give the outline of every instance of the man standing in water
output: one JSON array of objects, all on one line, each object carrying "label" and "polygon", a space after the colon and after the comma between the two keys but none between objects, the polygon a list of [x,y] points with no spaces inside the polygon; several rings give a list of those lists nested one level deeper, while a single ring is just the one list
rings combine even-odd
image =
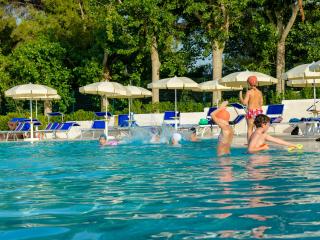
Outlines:
[{"label": "man standing in water", "polygon": [[253,132],[254,124],[254,120],[256,116],[263,113],[262,108],[263,103],[263,99],[261,91],[257,88],[258,81],[256,76],[249,76],[247,80],[250,90],[247,91],[244,100],[243,98],[242,91],[240,91],[239,97],[241,103],[247,106],[246,121],[247,119],[247,140],[248,142]]}]

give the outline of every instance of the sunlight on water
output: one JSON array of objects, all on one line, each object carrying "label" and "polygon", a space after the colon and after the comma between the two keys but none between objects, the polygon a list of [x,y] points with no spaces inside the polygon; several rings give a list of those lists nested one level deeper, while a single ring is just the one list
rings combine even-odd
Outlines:
[{"label": "sunlight on water", "polygon": [[[0,144],[0,185],[0,239],[175,239],[204,239],[225,238],[246,239],[250,238],[277,239],[319,239],[320,197],[319,153],[291,153],[281,150],[272,150],[259,155],[247,155],[244,148],[234,148],[231,156],[217,159],[215,150],[216,140],[191,143],[183,140],[182,147],[177,148],[164,144],[146,144],[157,130],[147,130],[143,132],[138,129],[132,132],[132,138],[125,144],[117,146],[99,147],[97,142],[54,142],[30,144],[20,143]],[[167,139],[170,135],[170,129],[159,131]]]}]

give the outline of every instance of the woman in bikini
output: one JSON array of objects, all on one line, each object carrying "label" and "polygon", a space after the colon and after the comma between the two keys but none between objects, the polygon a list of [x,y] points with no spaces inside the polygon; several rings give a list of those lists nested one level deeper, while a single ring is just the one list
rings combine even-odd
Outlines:
[{"label": "woman in bikini", "polygon": [[240,99],[240,102],[245,105],[247,106],[247,112],[246,116],[247,124],[247,140],[249,141],[250,138],[253,132],[254,126],[254,120],[256,116],[263,113],[262,107],[263,103],[263,97],[261,92],[257,87],[258,82],[256,76],[249,76],[247,80],[248,84],[250,88],[251,89],[246,92],[245,98],[243,98],[242,92],[241,90],[239,95]]}]

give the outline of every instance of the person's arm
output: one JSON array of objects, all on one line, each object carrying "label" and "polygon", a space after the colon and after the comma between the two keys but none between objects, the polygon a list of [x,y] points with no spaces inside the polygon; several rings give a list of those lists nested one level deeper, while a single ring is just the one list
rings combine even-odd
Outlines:
[{"label": "person's arm", "polygon": [[277,144],[282,145],[289,147],[298,147],[295,144],[291,143],[275,137],[269,136],[271,135],[266,135],[266,141],[269,141]]},{"label": "person's arm", "polygon": [[247,91],[244,100],[243,97],[242,91],[240,91],[239,96],[240,102],[245,105],[247,106],[249,101],[249,92]]}]

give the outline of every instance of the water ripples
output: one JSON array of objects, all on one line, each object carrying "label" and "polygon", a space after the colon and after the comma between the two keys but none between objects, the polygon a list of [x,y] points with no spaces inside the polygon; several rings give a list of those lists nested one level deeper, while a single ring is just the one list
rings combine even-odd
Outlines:
[{"label": "water ripples", "polygon": [[198,143],[186,143],[181,149],[163,145],[126,145],[115,147],[98,147],[96,142],[38,143],[33,145],[25,144],[0,144],[0,174],[0,239],[168,239],[209,239],[218,238],[241,239],[256,238],[272,239],[283,238],[288,239],[319,238],[320,200],[319,153],[294,154],[279,150],[272,150],[262,155],[246,155],[244,149],[235,149],[232,156],[219,159],[215,157],[215,141],[206,141]]}]

